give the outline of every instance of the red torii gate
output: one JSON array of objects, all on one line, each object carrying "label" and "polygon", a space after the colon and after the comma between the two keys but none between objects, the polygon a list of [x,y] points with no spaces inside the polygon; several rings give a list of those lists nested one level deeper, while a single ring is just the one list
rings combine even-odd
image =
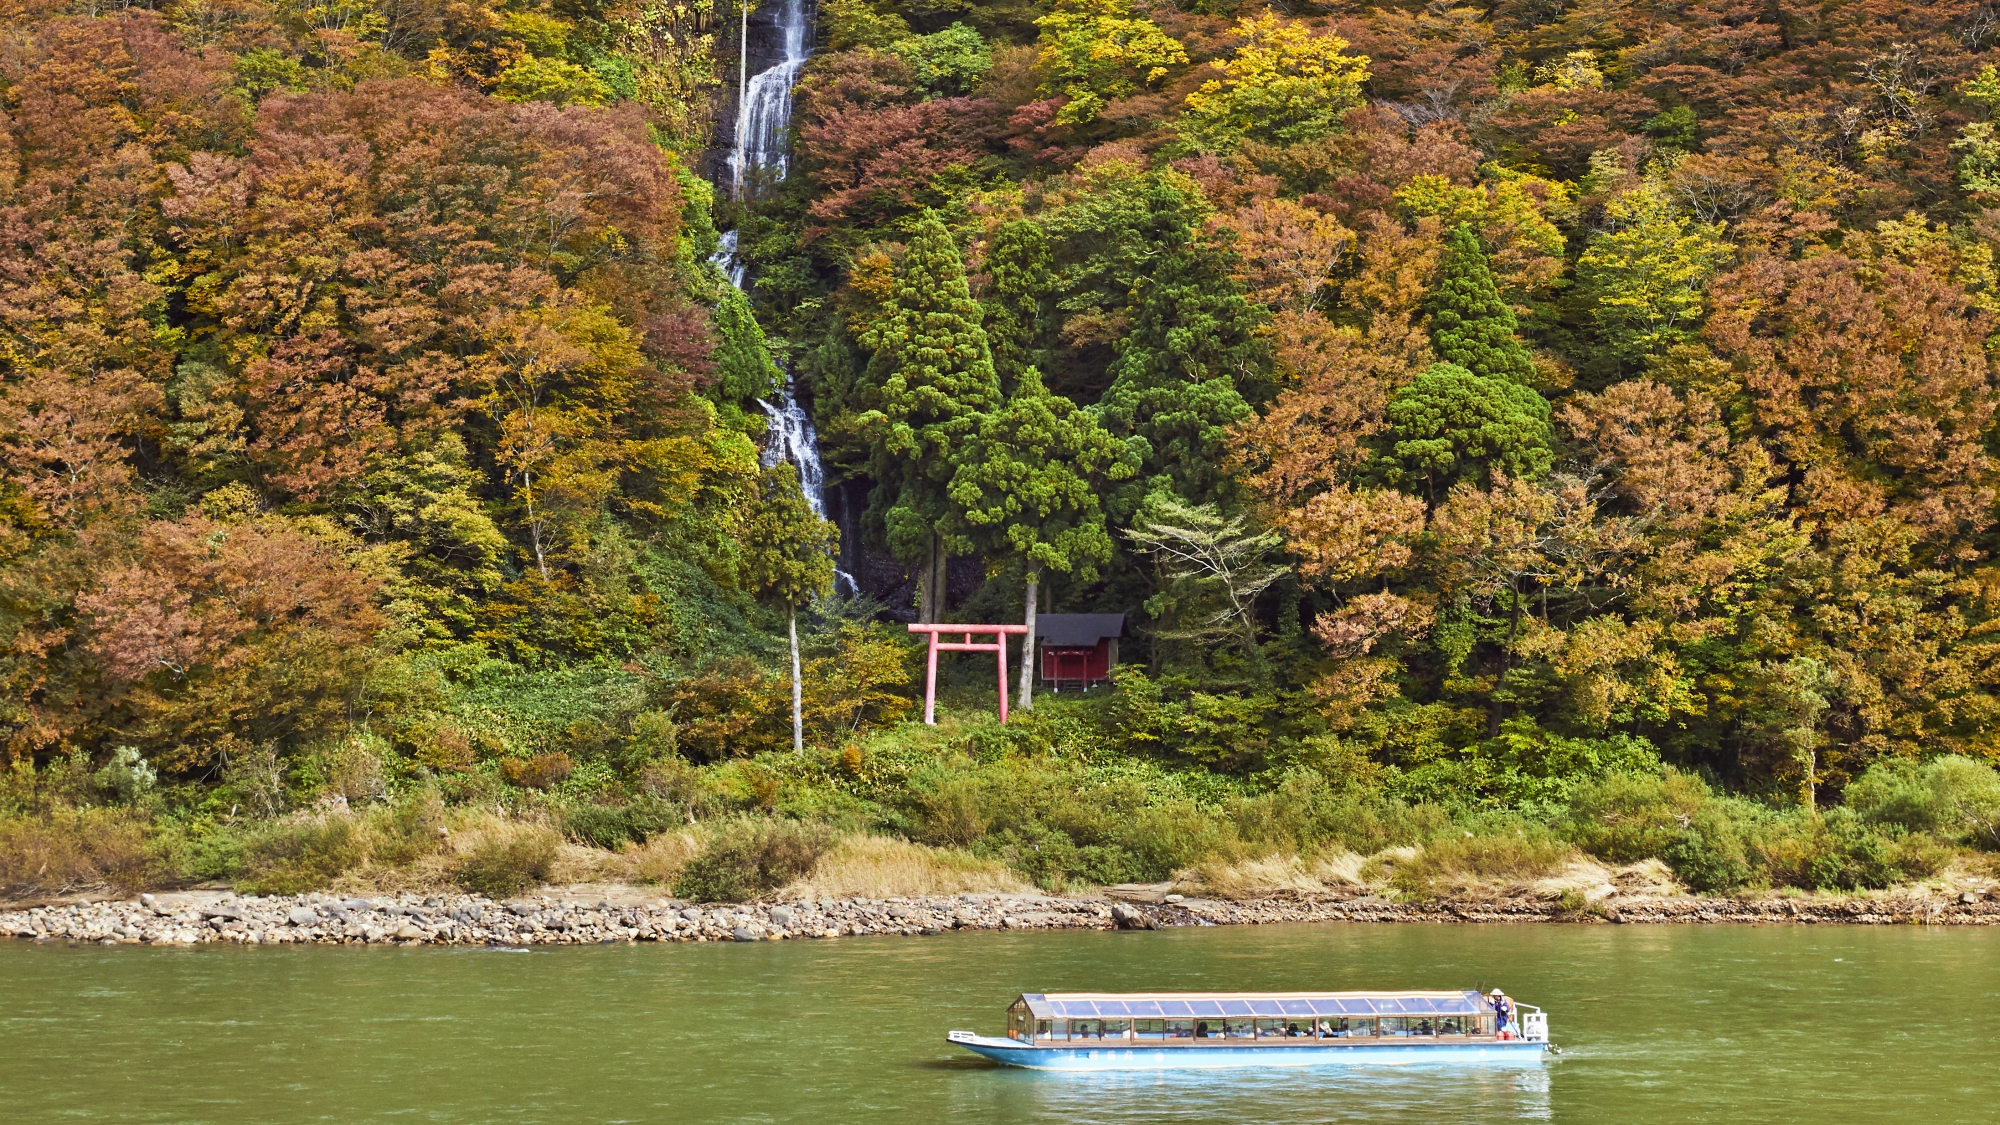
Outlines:
[{"label": "red torii gate", "polygon": [[[1001,723],[1007,722],[1009,711],[1007,653],[1007,635],[1024,635],[1029,631],[1027,625],[974,625],[937,623],[908,625],[908,632],[929,634],[924,713],[924,723],[935,726],[935,686],[939,651],[991,651],[997,654],[998,682],[998,712]],[[955,633],[964,635],[964,642],[940,642],[940,633]],[[971,638],[975,635],[995,635],[992,643],[974,643]]]}]

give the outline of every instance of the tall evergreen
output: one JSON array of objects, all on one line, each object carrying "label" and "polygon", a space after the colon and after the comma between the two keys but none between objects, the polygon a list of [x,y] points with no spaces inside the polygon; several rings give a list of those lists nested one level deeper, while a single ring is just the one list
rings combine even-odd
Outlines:
[{"label": "tall evergreen", "polygon": [[988,338],[981,325],[980,307],[970,295],[961,254],[947,227],[933,214],[921,219],[897,270],[891,297],[864,341],[874,352],[865,376],[867,409],[856,419],[859,430],[872,442],[871,473],[877,483],[868,514],[895,556],[918,566],[920,574],[920,621],[936,621],[943,613],[944,564],[950,553],[966,549],[963,539],[950,535],[951,505],[946,491],[962,446],[978,432],[984,413],[999,404],[1001,395]]},{"label": "tall evergreen", "polygon": [[1431,334],[1438,359],[1482,376],[1530,386],[1536,378],[1531,354],[1518,336],[1518,322],[1512,310],[1499,295],[1477,237],[1467,225],[1459,225],[1449,237],[1443,261],[1425,307],[1431,318]]},{"label": "tall evergreen", "polygon": [[[1002,409],[990,415],[952,478],[950,491],[968,539],[993,555],[1012,555],[1022,562],[1026,588],[1024,621],[1032,638],[1036,622],[1040,576],[1045,572],[1076,574],[1086,582],[1096,579],[1096,566],[1109,560],[1113,550],[1099,493],[1107,482],[1130,478],[1138,470],[1139,448],[1119,444],[1088,412],[1044,387],[1038,368],[1028,367]],[[1032,707],[1032,641],[1023,650],[1019,692],[1023,707]]]},{"label": "tall evergreen", "polygon": [[996,369],[1004,385],[1011,386],[1028,366],[1038,363],[1034,352],[1053,284],[1051,272],[1052,258],[1049,237],[1040,224],[1025,217],[1002,224],[994,233],[986,255],[987,269],[991,277],[991,294],[983,303]]},{"label": "tall evergreen", "polygon": [[[1262,318],[1232,276],[1238,263],[1230,248],[1204,235],[1207,206],[1191,188],[1162,178],[1149,184],[1143,199],[1150,218],[1142,234],[1161,249],[1137,284],[1130,333],[1118,343],[1112,383],[1098,405],[1098,415],[1111,434],[1144,438],[1146,477],[1169,476],[1179,494],[1198,502],[1214,499],[1224,491],[1227,428],[1252,413],[1250,398],[1261,398],[1267,364],[1262,340],[1255,334]],[[1135,504],[1144,490],[1134,487],[1124,499]]]}]

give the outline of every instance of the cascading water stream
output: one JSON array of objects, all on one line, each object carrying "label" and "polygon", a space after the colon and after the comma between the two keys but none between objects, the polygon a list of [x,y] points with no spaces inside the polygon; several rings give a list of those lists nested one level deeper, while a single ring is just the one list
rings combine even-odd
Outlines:
[{"label": "cascading water stream", "polygon": [[811,52],[807,39],[808,21],[805,0],[784,0],[778,15],[781,55],[778,62],[748,79],[738,109],[735,142],[729,161],[733,196],[742,199],[754,173],[769,169],[775,179],[783,179],[787,170],[786,134],[792,112],[792,89]]},{"label": "cascading water stream", "polygon": [[[793,107],[792,90],[810,54],[806,0],[782,0],[778,18],[780,60],[745,81],[737,114],[734,144],[728,160],[732,197],[742,201],[766,171],[773,180],[782,180],[788,169],[786,139]],[[766,469],[787,461],[796,466],[804,499],[815,514],[825,519],[824,473],[815,430],[803,405],[796,399],[789,371],[778,401],[757,400],[768,421],[767,439],[760,459]],[[738,255],[738,231],[724,231],[714,259],[735,287],[742,289],[747,279],[747,266]],[[858,595],[858,582],[847,571],[836,569],[836,585]]]}]

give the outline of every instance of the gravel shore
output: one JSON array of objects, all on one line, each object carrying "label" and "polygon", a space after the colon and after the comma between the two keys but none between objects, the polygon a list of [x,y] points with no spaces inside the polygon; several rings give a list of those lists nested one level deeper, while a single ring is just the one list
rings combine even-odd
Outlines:
[{"label": "gravel shore", "polygon": [[504,901],[469,895],[342,897],[318,894],[284,897],[239,896],[222,890],[167,893],[120,901],[75,901],[0,912],[0,935],[47,941],[169,945],[203,944],[564,945],[642,941],[691,942],[829,939],[848,936],[933,935],[952,930],[1151,929],[1186,926],[1331,921],[1431,923],[1525,922],[1607,924],[1692,924],[1696,923],[2000,925],[2000,903],[1990,896],[1799,899],[1626,898],[1574,912],[1540,899],[1404,904],[1367,896],[1342,900],[1230,902],[1165,896],[1161,901],[993,894],[922,898],[857,899],[698,905],[648,895],[645,888],[621,888],[597,897],[549,894]]}]

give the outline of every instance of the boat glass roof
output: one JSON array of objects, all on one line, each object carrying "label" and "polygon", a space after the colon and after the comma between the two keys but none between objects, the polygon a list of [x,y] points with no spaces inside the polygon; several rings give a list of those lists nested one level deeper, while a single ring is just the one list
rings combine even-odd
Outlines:
[{"label": "boat glass roof", "polygon": [[1174,993],[1143,994],[1023,994],[1020,998],[1036,1019],[1132,1018],[1140,1019],[1333,1017],[1391,1015],[1476,1015],[1490,1008],[1477,991],[1453,992],[1345,993]]}]

